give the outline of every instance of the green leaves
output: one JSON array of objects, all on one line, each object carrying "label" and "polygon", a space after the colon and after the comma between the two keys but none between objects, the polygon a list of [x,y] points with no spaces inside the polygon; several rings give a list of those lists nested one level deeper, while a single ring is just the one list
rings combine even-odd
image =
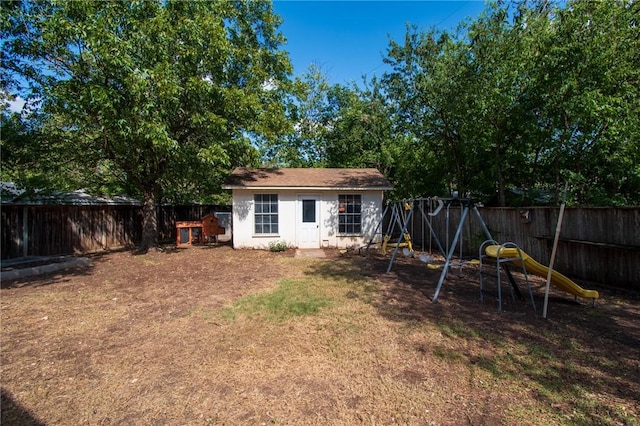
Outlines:
[{"label": "green leaves", "polygon": [[[138,195],[163,193],[167,201],[211,200],[224,176],[236,165],[326,166],[330,167],[377,167],[394,182],[398,197],[470,192],[491,204],[530,203],[539,191],[558,191],[569,178],[575,188],[568,201],[583,204],[631,204],[640,202],[640,42],[636,2],[623,0],[608,3],[571,1],[560,7],[545,1],[489,4],[484,14],[460,27],[457,33],[408,27],[404,40],[390,43],[385,61],[392,69],[380,80],[365,81],[362,87],[330,85],[318,69],[311,68],[305,77],[290,82],[291,65],[285,52],[279,49],[284,40],[269,2],[179,1],[100,2],[81,0],[72,2],[41,2],[3,3],[1,19],[3,88],[41,105],[34,118],[3,120],[3,175],[35,182],[61,185],[136,190]],[[514,187],[524,196],[515,201],[508,197]]]},{"label": "green leaves", "polygon": [[[464,33],[457,37],[445,32],[408,30],[403,45],[391,42],[386,60],[393,70],[384,76],[385,89],[396,109],[394,119],[424,146],[420,159],[415,160],[414,176],[427,174],[432,182],[440,181],[462,193],[469,191],[479,196],[496,194],[496,199],[486,201],[507,205],[509,188],[521,188],[532,194],[542,189],[559,191],[568,175],[580,183],[572,201],[583,204],[634,203],[640,202],[637,171],[632,165],[638,163],[637,148],[639,118],[638,109],[639,92],[637,7],[633,2],[622,1],[614,3],[570,2],[562,9],[545,2],[514,4],[491,4],[479,18],[463,27]],[[532,199],[525,199],[520,202],[531,203]]]},{"label": "green leaves", "polygon": [[[3,11],[3,67],[16,74],[16,80],[29,81],[33,90],[27,94],[43,99],[44,127],[57,127],[63,142],[58,147],[63,157],[79,160],[86,171],[85,183],[96,178],[92,171],[96,164],[107,161],[111,166],[102,169],[120,177],[125,176],[130,188],[136,188],[145,198],[153,194],[169,193],[178,199],[203,200],[219,190],[206,175],[216,181],[236,165],[243,165],[256,155],[245,135],[279,132],[284,115],[279,96],[287,87],[291,67],[287,56],[278,50],[283,39],[277,32],[277,21],[268,2],[195,1],[100,2],[80,0],[71,2],[23,2],[19,8]],[[265,89],[266,82],[276,82],[277,90]]]}]

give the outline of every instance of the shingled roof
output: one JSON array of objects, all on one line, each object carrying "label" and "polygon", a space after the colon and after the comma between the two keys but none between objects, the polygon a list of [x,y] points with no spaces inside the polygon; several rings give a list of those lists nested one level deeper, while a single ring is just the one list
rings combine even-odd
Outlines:
[{"label": "shingled roof", "polygon": [[350,168],[265,168],[255,169],[242,167],[235,169],[223,185],[223,189],[254,189],[277,188],[300,188],[333,189],[384,190],[394,189],[391,184],[377,169],[369,168],[358,169]]}]

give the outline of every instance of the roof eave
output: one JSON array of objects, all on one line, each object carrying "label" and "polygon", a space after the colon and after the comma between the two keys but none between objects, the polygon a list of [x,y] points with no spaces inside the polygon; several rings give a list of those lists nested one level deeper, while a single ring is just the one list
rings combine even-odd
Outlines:
[{"label": "roof eave", "polygon": [[324,187],[302,186],[253,186],[231,185],[223,185],[221,189],[233,190],[237,189],[248,190],[283,190],[326,191],[389,191],[395,189],[391,186],[371,187]]}]

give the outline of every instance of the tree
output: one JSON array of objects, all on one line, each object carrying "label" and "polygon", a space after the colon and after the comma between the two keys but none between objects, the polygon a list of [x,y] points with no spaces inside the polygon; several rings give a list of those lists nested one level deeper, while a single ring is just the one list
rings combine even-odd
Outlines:
[{"label": "tree", "polygon": [[326,77],[317,65],[312,64],[302,76],[295,79],[290,95],[286,100],[287,114],[290,125],[287,132],[276,139],[263,141],[261,148],[264,163],[268,165],[291,167],[322,167],[326,165],[326,135],[332,125],[332,117],[329,103],[327,98],[330,87]]},{"label": "tree", "polygon": [[455,189],[463,193],[471,188],[476,168],[472,166],[476,160],[472,150],[473,124],[471,81],[468,48],[464,42],[456,39],[450,33],[431,30],[421,33],[415,28],[408,26],[403,44],[391,41],[386,61],[393,69],[382,78],[394,109],[394,118],[400,134],[413,141],[413,158],[403,166],[414,171],[405,178],[421,179],[425,184],[421,191],[422,195],[442,195],[443,191]]},{"label": "tree", "polygon": [[272,11],[271,3],[222,1],[196,2],[172,1],[98,2],[88,1],[22,2],[20,7],[3,9],[3,68],[14,80],[29,83],[23,97],[40,100],[43,133],[47,136],[42,142],[61,152],[67,164],[82,164],[81,175],[71,176],[75,181],[86,182],[88,176],[110,176],[119,179],[123,187],[140,195],[143,201],[142,250],[157,245],[156,206],[165,194],[177,200],[213,192],[234,165],[256,164],[259,156],[250,142],[253,134],[269,139],[286,127],[283,102],[291,67],[286,53],[278,50],[284,39],[277,31],[279,19]]},{"label": "tree", "polygon": [[330,129],[326,134],[326,145],[327,165],[331,167],[366,167],[375,168],[382,172],[394,185],[394,190],[392,195],[399,198],[417,194],[425,183],[421,175],[414,174],[414,168],[420,156],[420,148],[413,137],[403,134],[400,127],[395,125],[392,106],[381,82],[374,78],[369,81],[363,81],[363,87],[335,85],[330,88],[327,95],[329,107],[332,116]]},{"label": "tree", "polygon": [[553,15],[548,15],[549,29],[541,43],[540,68],[536,79],[537,87],[545,94],[540,103],[540,115],[548,134],[548,143],[540,155],[544,170],[550,171],[544,179],[558,189],[566,181],[573,182],[575,190],[570,196],[570,202],[582,204],[627,204],[640,202],[639,144],[640,136],[640,43],[638,23],[639,6],[633,1],[618,1],[605,3],[572,1]]},{"label": "tree", "polygon": [[332,86],[327,93],[329,108],[332,117],[331,126],[326,135],[326,152],[327,162],[330,167],[373,167],[388,175],[388,168],[389,164],[384,157],[384,146],[388,144],[392,129],[390,118],[386,113],[384,97],[376,80],[372,80],[363,90],[354,85],[350,87],[339,85]]},{"label": "tree", "polygon": [[266,165],[294,167],[316,167],[377,168],[394,183],[396,196],[412,193],[420,179],[406,176],[409,170],[405,165],[412,164],[415,152],[414,139],[397,134],[386,94],[381,83],[375,79],[364,83],[363,89],[354,84],[347,86],[338,84],[330,85],[318,66],[312,64],[306,73],[295,81],[296,88],[288,103],[288,113],[293,126],[285,136],[262,145],[263,160]]},{"label": "tree", "polygon": [[383,77],[384,87],[395,109],[394,122],[419,142],[413,176],[429,175],[432,182],[439,182],[459,191],[488,196],[496,193],[495,203],[507,206],[509,189],[524,189],[525,198],[538,190],[560,190],[568,180],[576,188],[569,201],[584,204],[627,204],[640,202],[639,148],[640,100],[638,9],[636,2],[627,0],[606,3],[571,1],[563,8],[541,0],[517,3],[505,2],[490,3],[480,18],[463,25],[456,35],[436,30],[421,32],[409,27],[402,44],[392,41],[385,60],[393,69]]}]

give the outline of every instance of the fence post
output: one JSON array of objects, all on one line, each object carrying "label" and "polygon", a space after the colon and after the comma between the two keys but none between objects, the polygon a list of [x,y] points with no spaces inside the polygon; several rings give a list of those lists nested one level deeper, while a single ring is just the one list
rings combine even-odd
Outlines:
[{"label": "fence post", "polygon": [[28,221],[29,217],[28,211],[28,207],[24,205],[23,210],[23,216],[22,239],[22,245],[23,245],[22,249],[23,257],[29,256],[28,255],[29,230],[29,225]]}]

